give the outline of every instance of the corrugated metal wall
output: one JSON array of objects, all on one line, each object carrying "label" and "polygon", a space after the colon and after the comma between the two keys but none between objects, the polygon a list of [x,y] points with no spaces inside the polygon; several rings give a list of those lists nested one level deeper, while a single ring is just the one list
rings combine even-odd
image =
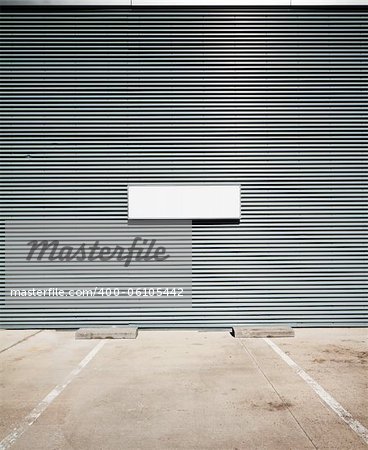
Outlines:
[{"label": "corrugated metal wall", "polygon": [[99,310],[66,306],[60,313],[50,305],[36,304],[25,312],[21,306],[7,313],[4,324],[9,327],[63,327],[96,324],[137,323],[144,326],[228,326],[237,324],[354,325],[364,324],[366,296],[365,209],[366,77],[367,9],[225,8],[80,9],[4,9],[2,15],[2,106],[4,218],[127,219],[127,183],[240,183],[242,187],[242,218],[240,224],[193,224],[193,308],[187,312],[159,311],[129,311],[118,305],[114,316],[103,304]]}]

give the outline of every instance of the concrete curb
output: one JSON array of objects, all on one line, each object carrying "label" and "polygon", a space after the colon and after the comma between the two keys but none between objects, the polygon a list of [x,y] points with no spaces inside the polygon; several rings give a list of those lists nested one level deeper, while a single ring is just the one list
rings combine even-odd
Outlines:
[{"label": "concrete curb", "polygon": [[138,332],[138,327],[116,327],[112,328],[82,328],[76,331],[75,336],[76,339],[136,339]]},{"label": "concrete curb", "polygon": [[236,338],[255,338],[276,337],[294,337],[295,335],[294,330],[290,327],[233,327],[233,331],[231,334]]}]

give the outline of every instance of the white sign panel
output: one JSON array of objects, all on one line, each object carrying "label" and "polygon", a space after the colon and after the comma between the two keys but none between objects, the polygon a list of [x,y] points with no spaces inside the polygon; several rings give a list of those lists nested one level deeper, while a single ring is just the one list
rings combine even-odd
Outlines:
[{"label": "white sign panel", "polygon": [[241,208],[240,207],[240,186],[230,185],[160,185],[139,185],[135,186],[128,186],[128,215],[129,219],[240,219]]}]

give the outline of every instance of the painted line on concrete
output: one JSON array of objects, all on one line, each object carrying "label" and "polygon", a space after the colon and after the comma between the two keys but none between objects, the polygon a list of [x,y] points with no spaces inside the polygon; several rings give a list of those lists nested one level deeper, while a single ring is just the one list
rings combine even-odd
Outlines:
[{"label": "painted line on concrete", "polygon": [[15,443],[18,438],[24,434],[27,430],[41,415],[50,405],[63,391],[71,382],[96,355],[101,349],[105,343],[105,341],[100,341],[87,355],[78,365],[75,369],[71,371],[61,384],[57,385],[25,418],[19,425],[0,442],[0,450],[5,450]]},{"label": "painted line on concrete", "polygon": [[30,335],[23,338],[16,342],[5,348],[0,350],[0,354],[12,348],[21,343],[26,341],[30,338],[33,337],[38,334],[42,332],[44,330],[37,330],[36,332]]},{"label": "painted line on concrete", "polygon": [[285,353],[271,340],[268,338],[264,338],[264,341],[305,381],[310,386],[326,405],[340,417],[367,445],[368,443],[368,429],[363,426],[358,420],[354,419],[350,413],[337,401],[320,385],[307,373]]}]

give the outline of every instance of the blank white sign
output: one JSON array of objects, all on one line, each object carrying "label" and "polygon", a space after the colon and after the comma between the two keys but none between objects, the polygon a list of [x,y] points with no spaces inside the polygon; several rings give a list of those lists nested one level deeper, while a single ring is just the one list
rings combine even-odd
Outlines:
[{"label": "blank white sign", "polygon": [[232,185],[188,185],[184,186],[174,185],[141,185],[137,186],[128,186],[128,215],[129,219],[240,219],[241,208],[240,207],[240,186]]}]

